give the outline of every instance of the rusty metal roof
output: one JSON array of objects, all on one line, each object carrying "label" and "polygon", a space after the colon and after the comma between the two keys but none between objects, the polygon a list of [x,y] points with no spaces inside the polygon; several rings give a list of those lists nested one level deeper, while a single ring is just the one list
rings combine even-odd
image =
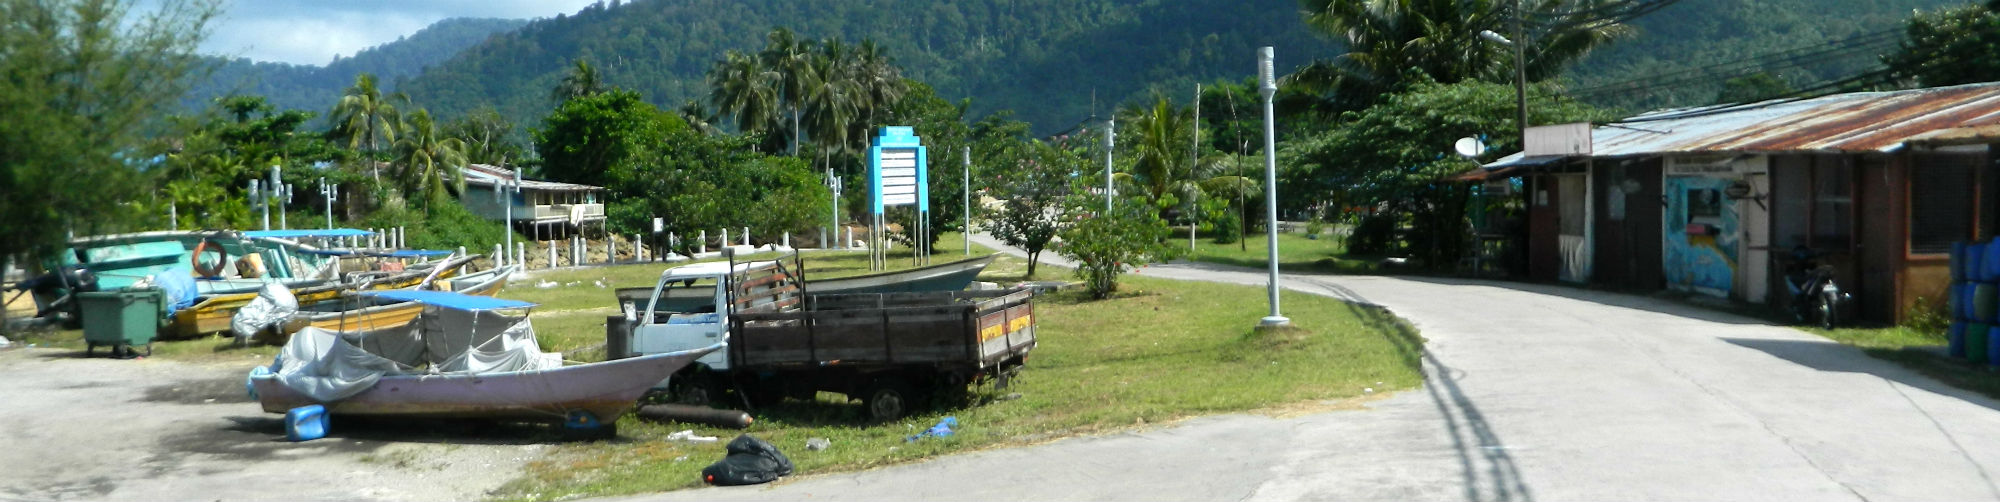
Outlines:
[{"label": "rusty metal roof", "polygon": [[[1753,104],[1658,111],[1592,129],[1594,157],[1609,158],[1673,154],[1817,152],[1828,153],[1894,152],[1911,142],[1943,137],[1963,137],[1965,131],[1989,131],[2000,124],[2000,82],[1902,91],[1850,93],[1794,101],[1780,100]],[[1485,166],[1490,170],[1519,163],[1518,153]]]}]

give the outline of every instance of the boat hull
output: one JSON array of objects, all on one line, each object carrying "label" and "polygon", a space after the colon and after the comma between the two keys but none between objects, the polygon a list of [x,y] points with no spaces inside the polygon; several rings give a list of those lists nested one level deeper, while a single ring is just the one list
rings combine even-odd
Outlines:
[{"label": "boat hull", "polygon": [[[187,338],[228,331],[234,313],[257,297],[259,293],[254,291],[209,296],[192,306],[175,312],[171,317],[166,334],[172,337]],[[301,305],[338,299],[344,291],[354,289],[352,284],[328,284],[291,290],[296,300]],[[428,275],[428,269],[403,272],[372,283],[368,289],[377,290],[409,288],[421,284]],[[449,278],[455,275],[459,266],[470,262],[469,257],[433,265],[448,267],[440,273],[438,278]]]},{"label": "boat hull", "polygon": [[[314,327],[337,332],[368,331],[406,325],[418,318],[425,308],[422,304],[414,302],[398,302],[344,311],[305,313],[294,318],[282,328],[282,337],[268,341],[272,344],[284,344],[289,335],[307,327]],[[504,288],[507,276],[517,269],[510,266],[502,269],[473,275],[488,274],[490,278],[455,292],[470,295],[492,297],[496,295]],[[470,280],[470,276],[459,280]]]},{"label": "boat hull", "polygon": [[611,423],[630,410],[651,387],[698,358],[721,347],[717,345],[699,349],[534,371],[457,375],[407,375],[382,377],[372,388],[347,398],[331,402],[320,402],[291,389],[272,376],[259,376],[250,378],[264,412],[283,413],[297,407],[318,404],[337,415],[419,418],[476,418],[560,422],[576,411],[588,411],[601,423]]}]

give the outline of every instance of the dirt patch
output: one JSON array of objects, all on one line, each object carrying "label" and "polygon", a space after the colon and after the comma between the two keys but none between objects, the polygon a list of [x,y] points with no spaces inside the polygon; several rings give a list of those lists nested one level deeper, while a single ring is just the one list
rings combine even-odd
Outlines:
[{"label": "dirt patch", "polygon": [[71,350],[11,349],[0,352],[0,425],[0,481],[0,500],[141,500],[475,500],[519,475],[524,464],[542,456],[543,446],[556,435],[545,426],[443,421],[410,422],[357,420],[335,416],[330,437],[310,442],[286,442],[281,416],[265,413],[245,395],[242,376],[251,364],[186,364],[152,359],[127,361],[77,358]]}]

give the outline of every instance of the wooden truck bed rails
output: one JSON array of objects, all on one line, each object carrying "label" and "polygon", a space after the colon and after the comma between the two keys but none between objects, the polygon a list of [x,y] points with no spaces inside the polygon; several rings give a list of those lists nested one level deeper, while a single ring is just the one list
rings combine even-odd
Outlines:
[{"label": "wooden truck bed rails", "polygon": [[1032,292],[1019,288],[1005,291],[828,295],[809,296],[804,310],[739,313],[730,317],[731,359],[744,367],[818,367],[840,365],[929,365],[985,368],[1022,355],[1034,347]]}]

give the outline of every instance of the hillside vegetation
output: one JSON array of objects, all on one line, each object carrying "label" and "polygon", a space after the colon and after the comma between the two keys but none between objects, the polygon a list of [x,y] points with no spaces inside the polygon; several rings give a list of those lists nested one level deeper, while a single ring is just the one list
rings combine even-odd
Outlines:
[{"label": "hillside vegetation", "polygon": [[443,20],[396,41],[362,50],[350,57],[339,57],[325,66],[256,62],[244,58],[210,57],[212,72],[211,77],[198,83],[185,101],[188,109],[197,110],[204,108],[215,98],[234,94],[263,95],[281,109],[304,109],[322,113],[360,73],[372,73],[387,82],[416,75],[426,67],[437,64],[497,33],[514,30],[526,24],[526,20],[454,18]]}]

